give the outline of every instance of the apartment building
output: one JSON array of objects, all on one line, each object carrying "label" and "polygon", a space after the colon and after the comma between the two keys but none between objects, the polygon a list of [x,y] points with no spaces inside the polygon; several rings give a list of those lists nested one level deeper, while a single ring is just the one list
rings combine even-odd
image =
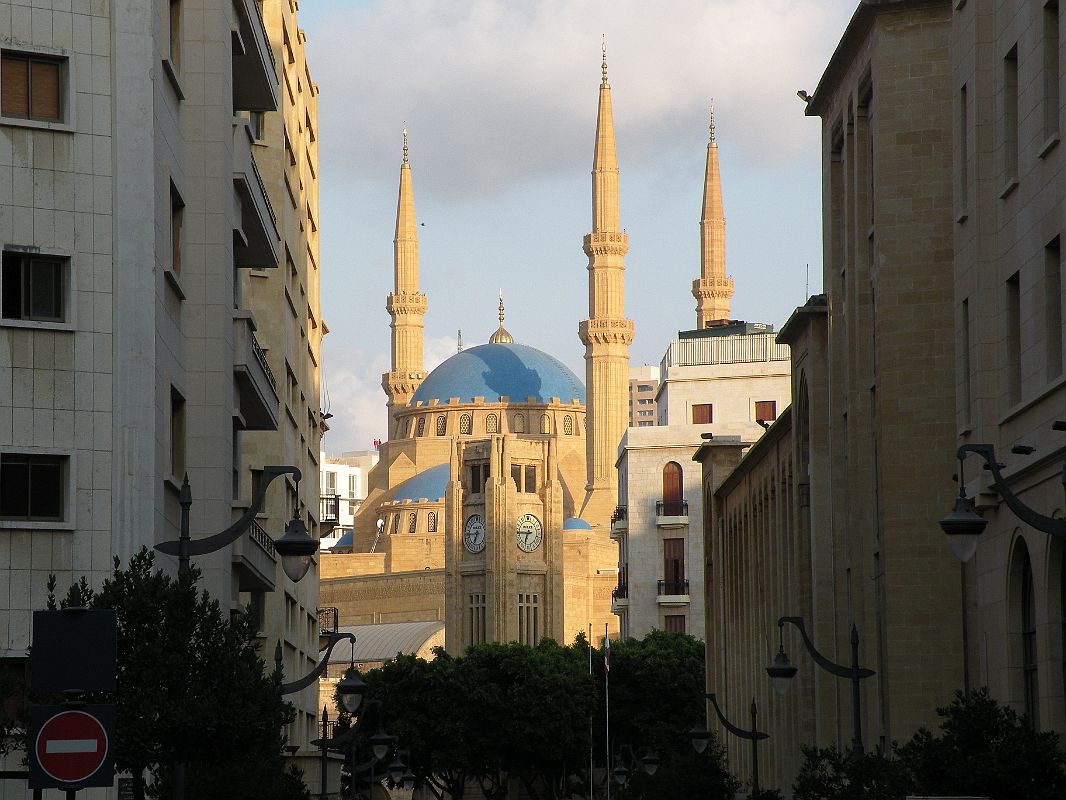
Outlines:
[{"label": "apartment building", "polygon": [[368,473],[378,462],[378,451],[374,449],[366,451],[350,451],[338,456],[322,455],[320,519],[334,525],[331,535],[322,537],[321,546],[324,551],[339,546],[347,548],[346,552],[350,552],[353,546],[354,518],[368,492]]},{"label": "apartment building", "polygon": [[656,395],[659,377],[659,370],[653,365],[629,366],[629,398],[630,414],[629,427],[648,427],[656,425]]},{"label": "apartment building", "polygon": [[[178,490],[186,473],[192,490],[191,531],[195,539],[225,529],[248,507],[258,472],[267,464],[291,464],[302,469],[304,481],[275,480],[263,513],[249,535],[219,553],[196,558],[205,589],[225,604],[250,604],[260,613],[266,646],[283,639],[287,674],[302,673],[318,659],[317,570],[294,586],[279,568],[272,544],[295,509],[318,536],[318,351],[324,328],[318,310],[315,90],[308,77],[294,0],[113,1],[105,3],[42,4],[0,2],[0,241],[3,246],[0,329],[0,659],[17,666],[27,656],[32,609],[44,608],[47,576],[55,572],[60,586],[83,575],[97,586],[111,571],[111,560],[179,536]],[[314,734],[315,697],[297,698],[301,714],[289,737],[303,746]],[[158,556],[162,568],[176,569],[176,558]]]}]

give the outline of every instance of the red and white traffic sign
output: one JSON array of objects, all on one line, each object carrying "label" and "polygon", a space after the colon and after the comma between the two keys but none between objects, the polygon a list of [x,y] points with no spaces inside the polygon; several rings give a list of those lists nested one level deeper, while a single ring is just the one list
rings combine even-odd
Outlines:
[{"label": "red and white traffic sign", "polygon": [[108,736],[104,726],[96,717],[83,711],[66,710],[56,714],[47,720],[41,727],[35,741],[35,755],[40,768],[51,778],[62,783],[78,784],[87,780],[102,767],[107,759],[109,747]]}]

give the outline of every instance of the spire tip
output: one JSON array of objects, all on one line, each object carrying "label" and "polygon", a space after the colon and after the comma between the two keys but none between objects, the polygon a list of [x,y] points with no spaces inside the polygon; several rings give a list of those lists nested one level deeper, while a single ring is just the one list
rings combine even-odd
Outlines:
[{"label": "spire tip", "polygon": [[713,98],[712,97],[710,102],[709,125],[710,142],[715,144],[715,133],[714,110]]},{"label": "spire tip", "polygon": [[402,131],[403,141],[403,164],[408,164],[408,133],[405,123]]},{"label": "spire tip", "polygon": [[602,72],[602,85],[607,86],[608,84],[607,60],[606,53],[606,49],[605,34],[602,34],[601,43],[602,62],[601,66]]}]

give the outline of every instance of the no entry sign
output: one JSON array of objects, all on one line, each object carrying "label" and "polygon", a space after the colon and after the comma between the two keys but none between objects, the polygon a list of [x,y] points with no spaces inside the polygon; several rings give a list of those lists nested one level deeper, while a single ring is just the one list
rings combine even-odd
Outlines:
[{"label": "no entry sign", "polygon": [[40,706],[32,709],[31,730],[30,788],[49,788],[67,786],[111,786],[113,782],[113,759],[111,751],[111,733],[113,726],[114,706],[90,705],[75,709],[52,706]]}]

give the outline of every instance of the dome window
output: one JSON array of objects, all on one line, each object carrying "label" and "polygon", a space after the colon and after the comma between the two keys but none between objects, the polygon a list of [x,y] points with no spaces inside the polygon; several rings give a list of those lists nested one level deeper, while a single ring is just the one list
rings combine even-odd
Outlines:
[{"label": "dome window", "polygon": [[435,533],[437,530],[437,512],[431,510],[428,514],[428,531],[431,533]]},{"label": "dome window", "polygon": [[460,434],[472,434],[472,417],[468,414],[463,414],[460,418]]},{"label": "dome window", "polygon": [[417,422],[416,435],[418,437],[423,437],[425,432],[425,417],[423,416],[418,418]]},{"label": "dome window", "polygon": [[492,434],[499,433],[499,421],[497,415],[491,412],[486,418],[486,432]]},{"label": "dome window", "polygon": [[444,415],[438,415],[436,419],[436,436],[445,436],[447,429],[447,417]]},{"label": "dome window", "polygon": [[513,419],[513,431],[516,433],[525,433],[526,431],[525,416],[521,414],[516,414]]},{"label": "dome window", "polygon": [[563,422],[563,429],[564,435],[570,436],[574,434],[574,427],[573,418],[569,415],[565,415]]},{"label": "dome window", "polygon": [[548,414],[543,414],[541,418],[541,434],[551,434],[551,423],[550,418]]},{"label": "dome window", "polygon": [[414,511],[409,514],[408,527],[408,533],[411,534],[415,533],[417,522],[417,515]]}]

